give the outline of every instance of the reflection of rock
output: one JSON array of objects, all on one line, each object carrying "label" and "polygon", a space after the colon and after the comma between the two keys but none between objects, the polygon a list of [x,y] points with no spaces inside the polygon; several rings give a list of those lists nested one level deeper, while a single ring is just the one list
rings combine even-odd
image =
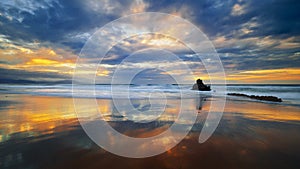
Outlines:
[{"label": "reflection of rock", "polygon": [[196,97],[196,108],[197,110],[201,110],[203,105],[204,98],[203,97],[202,98],[200,94],[199,97]]},{"label": "reflection of rock", "polygon": [[263,96],[249,95],[237,93],[228,93],[228,95],[235,96],[247,97],[248,98],[260,100],[266,101],[281,102],[282,102],[282,99],[274,96]]},{"label": "reflection of rock", "polygon": [[197,79],[196,84],[193,85],[192,90],[206,91],[210,91],[210,89],[211,91],[210,86],[204,84],[202,80],[201,79]]}]

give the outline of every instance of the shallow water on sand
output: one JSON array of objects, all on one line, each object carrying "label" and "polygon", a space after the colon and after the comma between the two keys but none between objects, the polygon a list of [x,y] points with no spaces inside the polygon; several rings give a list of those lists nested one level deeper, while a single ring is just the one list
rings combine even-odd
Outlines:
[{"label": "shallow water on sand", "polygon": [[[217,129],[209,140],[202,144],[198,144],[198,138],[211,103],[214,99],[206,100],[200,110],[196,110],[197,104],[195,100],[189,99],[192,104],[188,109],[198,111],[198,118],[189,135],[178,145],[164,153],[150,158],[138,159],[121,157],[110,153],[97,146],[85,133],[79,124],[75,111],[72,98],[68,98],[44,96],[35,96],[20,94],[1,95],[0,106],[0,168],[300,168],[300,108],[276,103],[266,103],[229,99],[226,105],[223,117]],[[134,122],[137,120],[151,120],[157,115],[154,111],[149,114],[135,114],[129,119],[119,114],[115,114],[116,110],[111,99],[98,99],[97,103],[105,121],[109,121],[111,126],[123,134],[133,137],[147,137],[159,134],[166,130],[175,120],[179,111],[178,100],[174,99],[167,102],[165,112],[153,122],[143,123]],[[138,108],[146,111],[149,103],[145,100],[132,100],[133,104]],[[89,106],[82,105],[81,109],[87,109]],[[88,119],[93,122],[99,119]],[[188,119],[181,124],[188,123]]]}]

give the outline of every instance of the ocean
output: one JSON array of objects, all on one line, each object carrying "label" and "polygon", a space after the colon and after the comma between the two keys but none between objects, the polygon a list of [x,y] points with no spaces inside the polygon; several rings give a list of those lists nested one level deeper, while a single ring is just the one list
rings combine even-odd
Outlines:
[{"label": "ocean", "polygon": [[[0,93],[5,94],[26,94],[42,96],[77,97],[89,98],[106,99],[111,99],[113,96],[118,97],[128,97],[128,96],[132,99],[145,99],[149,98],[149,93],[153,98],[157,97],[160,98],[162,93],[166,98],[191,98],[195,97],[195,94],[210,95],[215,93],[213,92],[205,92],[207,91],[200,92],[191,90],[192,85],[123,85],[97,85],[93,86],[89,85],[80,85],[74,86],[73,90],[71,84],[49,85],[12,85],[0,84]],[[227,93],[238,93],[250,95],[267,96],[273,96],[281,98],[284,101],[280,104],[300,106],[300,85],[226,85]],[[227,96],[227,99],[236,99],[248,101],[258,101],[250,99],[239,97],[231,96]]]}]

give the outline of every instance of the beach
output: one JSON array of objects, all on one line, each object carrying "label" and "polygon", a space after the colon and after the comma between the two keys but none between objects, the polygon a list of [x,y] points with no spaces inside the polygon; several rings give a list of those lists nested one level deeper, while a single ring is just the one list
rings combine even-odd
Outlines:
[{"label": "beach", "polygon": [[[285,87],[279,85],[280,91],[274,86],[273,94],[277,92],[284,99],[283,103],[277,103],[253,100],[245,98],[233,97],[228,97],[226,103],[222,118],[215,132],[206,142],[199,144],[198,138],[211,104],[216,98],[206,98],[199,111],[196,99],[188,97],[184,100],[191,103],[187,110],[194,110],[198,112],[196,122],[189,133],[178,145],[162,154],[146,158],[128,158],[115,155],[101,148],[90,139],[81,127],[74,109],[73,98],[67,95],[62,95],[68,87],[51,87],[47,86],[33,87],[23,86],[15,87],[1,86],[0,115],[0,168],[124,168],[296,168],[300,168],[300,107],[296,99],[292,99],[291,91],[299,92],[299,86]],[[96,97],[99,110],[103,113],[101,120],[105,120],[118,131],[126,135],[133,137],[143,138],[159,134],[166,130],[173,122],[179,109],[178,103],[180,100],[172,97],[168,100],[165,112],[161,117],[151,122],[141,124],[115,113],[112,99],[108,97]],[[228,90],[232,91],[247,89],[238,92],[248,93],[251,87],[229,86]],[[148,103],[144,98],[140,99],[136,98],[132,102],[137,102],[142,111]],[[153,120],[154,114],[134,116],[138,119]],[[258,92],[262,87],[252,86],[253,93]],[[84,102],[93,98],[80,98]],[[152,147],[146,147],[142,151],[146,151]],[[137,87],[142,93],[146,91]],[[89,119],[93,122],[100,119]],[[176,92],[170,91],[170,96]],[[156,87],[161,92],[162,88]],[[84,104],[82,109],[86,109]]]},{"label": "beach", "polygon": [[101,0],[70,1],[66,0],[0,0],[0,169],[185,169],[300,169],[300,0],[275,0],[253,1],[240,0],[220,1],[207,0],[173,1],[133,0],[129,1]]}]

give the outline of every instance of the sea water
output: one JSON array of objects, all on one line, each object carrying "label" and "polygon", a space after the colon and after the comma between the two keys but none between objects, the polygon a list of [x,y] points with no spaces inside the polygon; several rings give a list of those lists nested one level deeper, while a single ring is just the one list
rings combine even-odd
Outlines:
[{"label": "sea water", "polygon": [[[158,97],[160,98],[162,94],[167,98],[193,98],[195,93],[200,93],[204,95],[214,94],[214,91],[210,92],[200,92],[191,90],[192,85],[173,85],[171,84],[163,85],[114,85],[114,86],[106,84],[102,85],[80,85],[72,86],[71,84],[49,85],[10,85],[2,84],[0,87],[0,93],[5,94],[5,93],[14,94],[26,94],[46,96],[72,97],[77,96],[73,93],[80,93],[80,97],[88,98],[111,99],[113,96],[118,97],[126,97],[140,99],[146,99],[150,97]],[[250,95],[267,96],[273,96],[281,98],[284,101],[280,104],[286,104],[291,105],[300,106],[300,85],[226,85],[227,93],[238,93]],[[227,96],[227,98],[236,99],[238,97]],[[250,101],[250,100],[245,98],[245,100]],[[251,101],[257,101],[256,99]]]}]

